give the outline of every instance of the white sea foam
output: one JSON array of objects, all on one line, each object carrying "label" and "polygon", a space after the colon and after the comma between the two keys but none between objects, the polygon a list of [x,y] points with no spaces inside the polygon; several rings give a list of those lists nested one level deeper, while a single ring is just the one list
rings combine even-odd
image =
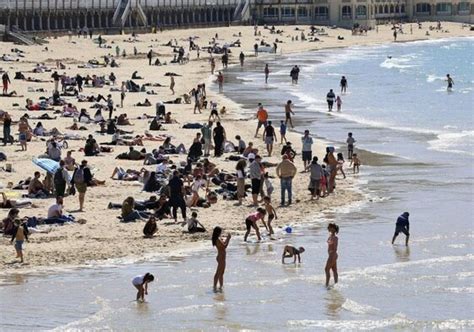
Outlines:
[{"label": "white sea foam", "polygon": [[389,69],[395,68],[396,69],[403,69],[410,68],[418,66],[418,65],[415,61],[416,56],[414,55],[405,55],[405,56],[394,58],[388,58],[381,63],[380,66],[381,67]]},{"label": "white sea foam", "polygon": [[321,329],[350,331],[355,330],[370,330],[393,329],[422,330],[453,330],[470,329],[474,327],[474,320],[458,320],[454,319],[430,322],[410,320],[404,314],[398,314],[389,318],[377,320],[291,320],[287,322],[287,324],[291,331],[293,329],[302,330],[300,329],[310,330]]},{"label": "white sea foam", "polygon": [[429,74],[427,77],[426,81],[430,83],[436,81],[444,81],[446,78],[443,76],[438,76],[434,74]]},{"label": "white sea foam", "polygon": [[204,309],[212,308],[216,306],[223,305],[222,303],[217,302],[214,304],[210,304],[192,305],[186,306],[176,307],[165,309],[159,312],[159,314],[164,315],[162,314],[179,313],[189,313]]},{"label": "white sea foam", "polygon": [[438,134],[436,139],[428,142],[430,145],[430,149],[438,151],[456,153],[468,155],[474,155],[473,149],[474,145],[474,131],[463,131],[455,133],[442,133]]},{"label": "white sea foam", "polygon": [[369,305],[365,305],[349,299],[345,299],[347,300],[343,303],[342,308],[348,311],[358,314],[367,314],[379,311],[379,309],[375,307]]}]

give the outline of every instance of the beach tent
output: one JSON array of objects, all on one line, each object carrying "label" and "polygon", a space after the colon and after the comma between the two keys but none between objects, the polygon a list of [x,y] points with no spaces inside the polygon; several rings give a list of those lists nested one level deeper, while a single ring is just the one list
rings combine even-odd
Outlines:
[{"label": "beach tent", "polygon": [[[59,162],[46,158],[33,158],[32,162],[39,167],[44,170],[53,175],[54,175],[57,170],[59,167]],[[71,177],[68,173],[69,181],[71,180]]]}]

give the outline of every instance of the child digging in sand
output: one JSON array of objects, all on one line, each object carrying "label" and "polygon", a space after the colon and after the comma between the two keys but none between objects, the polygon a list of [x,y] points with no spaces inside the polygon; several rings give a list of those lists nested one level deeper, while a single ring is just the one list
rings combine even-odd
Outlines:
[{"label": "child digging in sand", "polygon": [[139,275],[135,277],[132,279],[132,283],[137,290],[138,290],[136,298],[136,301],[139,301],[144,302],[144,296],[148,294],[147,289],[148,291],[148,283],[152,282],[154,281],[154,277],[151,273],[147,273],[144,275]]}]

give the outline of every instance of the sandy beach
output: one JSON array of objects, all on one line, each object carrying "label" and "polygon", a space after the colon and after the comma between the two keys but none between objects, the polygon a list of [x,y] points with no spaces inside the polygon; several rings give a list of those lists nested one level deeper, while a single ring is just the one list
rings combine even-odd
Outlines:
[{"label": "sandy beach", "polygon": [[[141,134],[148,129],[150,119],[138,119],[142,114],[155,115],[155,102],[171,100],[188,92],[199,83],[207,83],[207,101],[214,101],[229,110],[222,120],[228,139],[235,143],[234,136],[238,134],[247,142],[252,141],[261,152],[265,149],[261,136],[254,139],[256,120],[242,117],[239,103],[223,97],[212,84],[216,77],[211,77],[208,54],[201,52],[199,60],[195,51],[190,52],[190,62],[181,65],[168,63],[173,59],[173,48],[163,45],[174,39],[187,50],[189,36],[198,37],[195,42],[203,48],[217,33],[220,45],[240,39],[242,47],[231,49],[230,64],[238,63],[238,55],[242,50],[248,59],[254,56],[253,45],[263,39],[272,44],[275,38],[282,40],[277,54],[260,54],[258,58],[277,57],[282,54],[303,52],[342,47],[388,43],[393,41],[391,26],[378,26],[378,31],[369,31],[367,36],[353,36],[349,30],[337,29],[326,29],[327,35],[319,36],[320,42],[292,41],[292,37],[299,36],[302,30],[309,33],[309,27],[276,27],[285,31],[280,35],[274,35],[261,27],[261,36],[254,36],[254,27],[237,27],[166,31],[155,34],[142,34],[132,43],[130,35],[102,36],[112,48],[100,48],[89,39],[73,37],[70,43],[67,36],[49,40],[49,44],[41,46],[19,46],[9,43],[0,43],[1,54],[10,54],[15,47],[24,51],[24,57],[12,62],[1,61],[0,67],[9,73],[12,83],[10,88],[24,97],[0,97],[0,109],[9,112],[15,122],[26,112],[31,116],[40,115],[45,111],[26,111],[24,106],[26,97],[37,101],[40,96],[50,96],[53,90],[51,73],[30,73],[37,63],[43,63],[54,71],[58,60],[67,66],[58,73],[108,76],[113,70],[118,82],[129,80],[134,71],[144,78],[136,83],[160,83],[164,87],[153,87],[157,94],[127,93],[123,108],[117,108],[117,115],[126,112],[133,125],[120,127],[125,130],[133,130],[134,135]],[[52,227],[49,233],[33,234],[24,252],[28,267],[84,264],[88,262],[128,256],[137,257],[147,253],[168,252],[177,248],[185,248],[198,241],[208,240],[210,234],[192,235],[183,232],[184,228],[168,219],[159,223],[157,235],[152,239],[143,239],[143,222],[121,223],[117,218],[121,211],[107,209],[109,202],[120,203],[130,194],[137,199],[147,199],[151,194],[141,191],[142,184],[110,179],[114,167],[141,169],[144,161],[116,160],[115,156],[128,150],[128,146],[114,146],[114,152],[87,158],[78,150],[84,146],[84,140],[69,140],[69,148],[77,162],[87,159],[97,179],[106,181],[105,186],[90,187],[87,192],[84,212],[71,212],[78,219],[84,219],[87,223]],[[339,176],[337,189],[334,194],[317,202],[311,201],[307,188],[309,174],[300,172],[303,168],[301,157],[297,156],[295,160],[298,173],[293,184],[294,202],[292,206],[278,209],[277,227],[303,222],[319,211],[345,205],[364,198],[354,187],[354,179],[350,175],[344,181]],[[17,183],[40,169],[30,161],[45,152],[45,141],[35,137],[28,144],[28,151],[22,153],[18,144],[0,148],[9,159],[1,165],[12,164],[13,172],[0,172],[0,182],[12,198],[20,198],[25,191],[12,192],[6,188],[8,182]],[[220,195],[218,202],[210,207],[197,209],[201,223],[209,230],[218,225],[234,234],[242,234],[245,227],[244,218],[254,209],[246,205],[235,206],[235,201],[225,201]],[[193,122],[205,123],[211,111],[204,109],[202,114],[193,114],[193,104],[168,104],[167,108],[178,123],[164,125],[165,130],[152,133],[170,135],[174,144],[183,143],[188,149],[198,129],[182,129],[183,124]],[[468,29],[454,23],[442,23],[446,32],[432,32],[426,36],[429,23],[424,23],[422,30],[413,25],[413,35],[405,24],[405,34],[398,34],[398,42],[471,35]],[[98,143],[110,142],[111,136],[98,134],[98,125],[86,123],[87,131],[74,131],[64,129],[73,123],[71,118],[59,117],[53,120],[29,120],[32,127],[39,121],[49,130],[55,127],[62,133],[76,133],[83,137],[93,134]],[[126,50],[127,56],[118,58],[119,68],[77,68],[91,59],[98,59],[107,54],[115,54],[116,45]],[[6,268],[22,269],[25,265],[11,264],[14,259],[14,250],[7,238],[1,238],[0,264]],[[20,209],[20,216],[46,216],[48,208],[54,202],[54,198],[33,200],[36,207]],[[120,100],[120,92],[109,92],[110,85],[102,88],[84,88],[84,95],[111,94],[116,105]],[[219,158],[211,158],[218,168],[233,172],[236,162],[225,160],[226,154]],[[169,62],[164,66],[148,66],[146,55],[151,47],[162,62]],[[19,70],[26,76],[51,81],[46,83],[35,83],[12,79]],[[65,211],[78,210],[77,195],[64,198]],[[315,141],[313,153],[322,160],[327,142]],[[165,72],[178,73],[174,96],[168,88],[170,81]],[[297,152],[301,151],[300,134],[290,133],[288,137]],[[81,108],[86,107],[91,115],[95,112],[90,103],[77,103],[74,97],[65,98]],[[143,141],[148,152],[159,146],[159,142]],[[275,190],[273,197],[278,201],[280,187],[278,179],[273,179]],[[152,107],[138,107],[133,105],[146,99],[151,101]],[[171,155],[172,162],[177,163],[185,160],[185,155]],[[277,164],[281,159],[277,153],[265,160]],[[12,125],[12,134],[17,137],[17,125]],[[221,66],[220,56],[216,55],[218,70]],[[275,176],[275,168],[268,168],[269,173]],[[29,92],[41,88],[46,92]],[[138,55],[133,55],[134,46],[138,51]],[[9,211],[4,208],[2,219]],[[156,166],[152,165],[146,169],[154,170]],[[284,117],[282,104],[282,114],[278,121]],[[263,83],[263,65],[262,61],[262,87]],[[54,117],[53,111],[47,113]]]}]

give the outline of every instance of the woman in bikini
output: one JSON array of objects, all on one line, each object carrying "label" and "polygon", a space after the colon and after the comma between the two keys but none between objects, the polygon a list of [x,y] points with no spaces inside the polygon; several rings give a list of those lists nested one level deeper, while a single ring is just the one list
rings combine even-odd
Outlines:
[{"label": "woman in bikini", "polygon": [[220,237],[222,233],[222,227],[215,227],[213,231],[212,239],[212,243],[217,249],[217,255],[216,259],[218,264],[217,265],[216,274],[215,272],[213,287],[216,292],[217,288],[217,283],[219,282],[221,290],[223,286],[223,278],[226,266],[226,249],[232,236],[228,233],[224,241]]},{"label": "woman in bikini", "polygon": [[327,241],[328,245],[328,258],[325,269],[326,279],[326,287],[329,287],[330,273],[331,269],[333,272],[333,274],[335,285],[338,281],[337,262],[338,256],[337,252],[338,244],[338,237],[336,236],[339,230],[339,226],[334,223],[330,223],[327,228],[330,234],[330,235]]}]

